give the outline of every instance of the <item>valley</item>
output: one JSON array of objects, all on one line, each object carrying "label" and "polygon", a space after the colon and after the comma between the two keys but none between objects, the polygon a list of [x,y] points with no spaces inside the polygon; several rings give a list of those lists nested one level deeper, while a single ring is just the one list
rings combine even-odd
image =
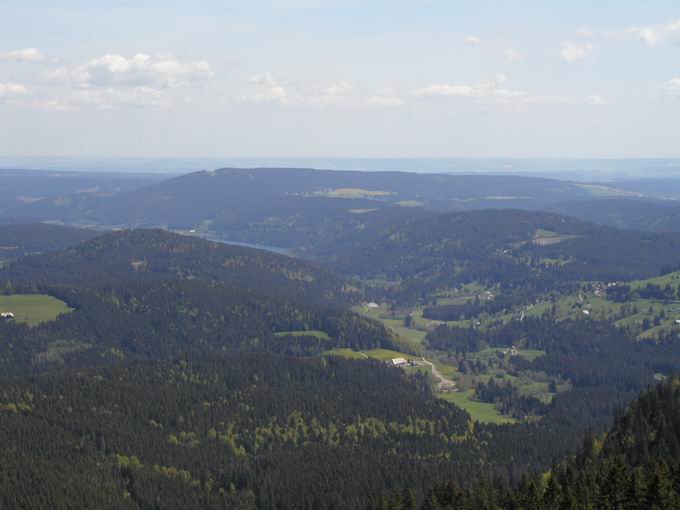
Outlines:
[{"label": "valley", "polygon": [[[180,500],[188,508],[368,508],[412,486],[420,502],[444,479],[473,492],[483,476],[511,489],[524,477],[539,476],[578,451],[588,433],[601,434],[640,392],[680,369],[680,235],[613,228],[531,208],[551,199],[554,189],[525,209],[506,209],[507,201],[530,196],[525,185],[544,186],[543,181],[517,181],[525,192],[496,189],[507,180],[448,178],[394,174],[386,176],[285,171],[280,176],[300,178],[280,196],[253,170],[190,175],[110,196],[138,219],[120,217],[116,225],[83,203],[54,223],[37,222],[0,224],[0,246],[5,247],[0,272],[0,308],[15,313],[13,319],[0,322],[0,434],[16,438],[16,448],[2,450],[20,481],[39,476],[49,481],[38,497],[79,501],[81,506],[121,507],[120,493],[133,509],[161,500],[160,508],[172,508]],[[175,206],[203,197],[213,219],[174,223]],[[500,207],[453,211],[441,204],[443,193],[457,206],[490,199]],[[0,492],[30,503],[32,495],[16,495],[23,482],[0,483]],[[172,208],[143,212],[141,199],[173,201]],[[559,193],[591,193],[590,188],[560,184]],[[250,197],[252,208],[225,199]],[[229,216],[229,227],[213,228]],[[460,186],[452,196],[446,186]]]}]

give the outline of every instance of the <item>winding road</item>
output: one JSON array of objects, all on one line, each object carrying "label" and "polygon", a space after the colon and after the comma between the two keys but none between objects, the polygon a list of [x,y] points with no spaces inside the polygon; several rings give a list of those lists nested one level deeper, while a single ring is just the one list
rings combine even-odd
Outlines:
[{"label": "winding road", "polygon": [[430,366],[432,375],[435,379],[439,381],[435,387],[435,391],[457,391],[456,385],[454,381],[447,378],[438,370],[434,364],[425,358],[421,356],[422,362]]}]

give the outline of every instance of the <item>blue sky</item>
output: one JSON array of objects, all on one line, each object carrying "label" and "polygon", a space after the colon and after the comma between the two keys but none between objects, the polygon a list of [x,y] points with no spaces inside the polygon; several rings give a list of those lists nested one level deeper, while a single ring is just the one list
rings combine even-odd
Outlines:
[{"label": "blue sky", "polygon": [[659,0],[483,1],[388,0],[192,1],[3,0],[0,11],[0,156],[218,156],[271,157],[324,156],[368,157],[679,157],[680,145],[680,2]]}]

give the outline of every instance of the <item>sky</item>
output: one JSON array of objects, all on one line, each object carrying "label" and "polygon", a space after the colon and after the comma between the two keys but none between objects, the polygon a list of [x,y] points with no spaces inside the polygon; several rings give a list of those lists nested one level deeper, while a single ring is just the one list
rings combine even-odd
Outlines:
[{"label": "sky", "polygon": [[136,157],[467,157],[668,158],[680,156],[680,1],[676,0],[441,0],[250,0],[1,0],[0,5],[0,156]]}]

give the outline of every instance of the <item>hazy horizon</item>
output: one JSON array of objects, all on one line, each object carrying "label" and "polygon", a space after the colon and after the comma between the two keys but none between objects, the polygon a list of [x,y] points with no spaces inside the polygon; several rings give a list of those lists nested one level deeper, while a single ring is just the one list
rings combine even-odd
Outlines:
[{"label": "hazy horizon", "polygon": [[12,157],[0,156],[0,170],[32,170],[81,172],[142,173],[176,175],[197,171],[224,168],[302,168],[322,170],[392,171],[427,173],[518,175],[547,177],[559,179],[589,181],[607,181],[620,179],[663,178],[680,178],[680,158],[581,159],[577,158],[348,158],[339,157],[319,158],[240,158],[104,157]]}]

